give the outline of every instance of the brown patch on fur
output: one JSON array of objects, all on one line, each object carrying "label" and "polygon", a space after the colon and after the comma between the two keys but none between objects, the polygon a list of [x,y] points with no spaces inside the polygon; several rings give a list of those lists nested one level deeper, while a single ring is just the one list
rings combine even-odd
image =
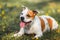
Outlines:
[{"label": "brown patch on fur", "polygon": [[28,16],[29,14],[31,19],[32,17],[32,20],[35,16],[34,12],[30,10],[28,12]]},{"label": "brown patch on fur", "polygon": [[41,27],[43,32],[45,28],[45,22],[44,21],[40,16],[39,18],[41,22]]},{"label": "brown patch on fur", "polygon": [[51,19],[50,18],[46,18],[48,22],[50,29],[51,31],[52,29],[52,24],[53,24]]}]

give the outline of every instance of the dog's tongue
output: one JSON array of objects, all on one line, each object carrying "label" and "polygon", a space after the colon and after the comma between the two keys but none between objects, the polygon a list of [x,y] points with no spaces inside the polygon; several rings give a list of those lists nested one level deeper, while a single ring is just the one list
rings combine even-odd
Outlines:
[{"label": "dog's tongue", "polygon": [[25,23],[24,22],[20,22],[20,27],[23,28],[25,27]]}]

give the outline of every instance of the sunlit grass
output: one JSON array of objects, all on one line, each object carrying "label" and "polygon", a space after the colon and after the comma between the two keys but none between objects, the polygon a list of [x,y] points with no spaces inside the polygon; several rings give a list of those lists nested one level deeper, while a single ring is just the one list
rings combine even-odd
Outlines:
[{"label": "sunlit grass", "polygon": [[[42,6],[43,4],[44,3],[44,5],[46,4],[44,2],[40,3],[38,2],[39,3],[34,3],[30,2],[32,3],[22,0],[24,1],[19,0],[19,2],[14,3],[16,2],[6,2],[8,3],[4,2],[1,2],[0,7],[0,20],[1,18],[0,22],[0,26],[1,28],[0,29],[1,33],[0,31],[1,36],[0,36],[2,40],[60,40],[60,18],[59,20],[60,16],[60,3],[54,3],[56,2],[51,3],[47,3],[47,5],[45,6]],[[16,38],[12,37],[11,37],[15,32],[20,30],[19,24],[20,22],[20,17],[19,19],[20,15],[21,12],[22,8],[22,7],[20,6],[24,5],[28,7],[32,10],[36,8],[39,12],[42,12],[37,14],[40,15],[42,15],[51,16],[57,20],[59,24],[59,26],[58,30],[52,31],[53,32],[48,32],[44,33],[44,34],[41,38],[35,39],[31,39],[35,36],[33,35],[24,35],[20,37],[14,37]],[[43,12],[40,11],[41,9],[42,11]],[[32,1],[33,0],[31,0],[31,1]],[[51,4],[52,4],[52,5],[51,6]],[[56,11],[53,11],[54,10]]]},{"label": "sunlit grass", "polygon": [[[59,40],[60,38],[60,29],[57,30],[48,32],[45,32],[43,36],[42,37],[37,39],[38,40]],[[24,35],[20,37],[10,37],[15,33],[10,33],[8,34],[4,34],[6,35],[2,37],[2,40],[33,40],[33,37],[35,36],[31,35]],[[35,38],[35,40],[36,40],[36,39]]]}]

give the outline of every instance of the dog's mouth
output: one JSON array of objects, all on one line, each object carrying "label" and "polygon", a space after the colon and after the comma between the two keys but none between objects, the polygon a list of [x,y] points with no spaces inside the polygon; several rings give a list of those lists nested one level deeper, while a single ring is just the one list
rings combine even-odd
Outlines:
[{"label": "dog's mouth", "polygon": [[20,27],[24,28],[25,26],[30,24],[31,22],[32,21],[27,22],[21,21],[20,23]]}]

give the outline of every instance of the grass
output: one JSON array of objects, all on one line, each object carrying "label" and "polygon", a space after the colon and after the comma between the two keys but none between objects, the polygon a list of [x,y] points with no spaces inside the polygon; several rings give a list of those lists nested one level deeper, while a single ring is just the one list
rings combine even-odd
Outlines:
[{"label": "grass", "polygon": [[[60,29],[52,31],[48,32],[45,32],[41,38],[38,38],[38,40],[60,40]],[[20,37],[10,37],[15,33],[11,33],[7,34],[4,34],[6,35],[2,37],[2,40],[33,40],[32,37],[33,39],[34,35],[26,35],[26,34]],[[35,40],[36,40],[36,39],[35,38]]]},{"label": "grass", "polygon": [[[48,2],[47,1],[37,2],[37,3],[34,3],[34,2],[27,2],[27,1],[22,0],[22,1],[18,0],[18,1],[17,0],[13,0],[13,1],[11,0],[11,1],[9,0],[9,1],[8,0],[6,5],[6,1],[1,2],[2,0],[0,1],[1,3],[0,3],[0,18],[1,20],[0,20],[0,40],[60,40],[60,19],[59,18],[60,18],[60,5],[59,4],[60,4],[60,1],[58,1],[56,2],[56,0],[55,0],[55,3],[54,0],[53,0],[53,3],[52,4],[56,3],[57,5],[56,5],[57,7],[52,6],[53,8],[51,8],[51,4],[49,4],[51,1],[50,2],[48,1]],[[26,34],[20,37],[16,37],[14,38],[14,37],[11,37],[15,33],[19,31],[20,27],[19,27],[19,22],[20,22],[19,18],[21,11],[22,10],[21,5],[24,5],[30,8],[30,9],[34,10],[34,9],[37,9],[39,12],[41,12],[41,13],[39,13],[38,15],[43,15],[43,14],[46,14],[51,16],[56,19],[58,22],[59,23],[59,27],[58,30],[54,30],[55,31],[45,32],[44,35],[40,38],[39,39],[32,39],[34,37],[34,35],[27,35]],[[55,13],[51,10],[54,9],[55,10]],[[43,13],[40,10],[44,11],[44,13]],[[31,0],[32,1],[32,0]],[[16,1],[17,1],[17,2]],[[18,1],[19,1],[19,2]],[[16,3],[15,2],[16,2]],[[49,6],[50,5],[50,6]],[[58,9],[59,9],[59,10]],[[57,11],[58,10],[58,11]]]}]

